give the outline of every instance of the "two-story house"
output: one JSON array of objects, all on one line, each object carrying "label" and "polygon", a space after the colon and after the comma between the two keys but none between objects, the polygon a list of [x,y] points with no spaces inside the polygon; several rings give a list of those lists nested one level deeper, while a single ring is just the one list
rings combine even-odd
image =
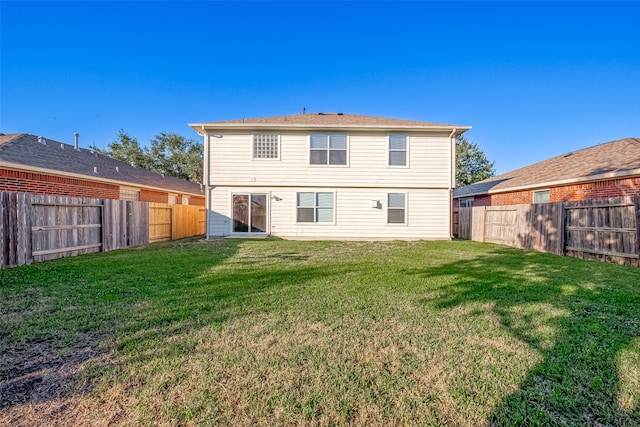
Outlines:
[{"label": "two-story house", "polygon": [[204,138],[205,154],[204,177],[207,201],[207,237],[272,235],[284,238],[337,239],[449,239],[451,235],[452,193],[455,175],[455,139],[471,127],[336,113],[316,113],[190,124]]}]

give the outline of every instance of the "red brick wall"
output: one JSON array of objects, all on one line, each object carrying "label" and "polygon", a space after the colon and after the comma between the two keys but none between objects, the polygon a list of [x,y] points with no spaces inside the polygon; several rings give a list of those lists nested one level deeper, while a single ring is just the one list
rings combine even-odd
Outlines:
[{"label": "red brick wall", "polygon": [[57,195],[79,197],[119,199],[119,186],[105,183],[94,182],[80,179],[28,172],[11,170],[0,168],[0,191],[21,192],[27,192],[36,194]]},{"label": "red brick wall", "polygon": [[203,197],[197,197],[191,196],[189,200],[189,204],[191,205],[200,206],[205,206],[205,198]]},{"label": "red brick wall", "polygon": [[168,203],[168,192],[163,192],[141,189],[140,192],[140,196],[139,200],[145,202]]},{"label": "red brick wall", "polygon": [[640,177],[615,179],[557,187],[550,188],[550,201],[578,201],[592,199],[599,199],[623,196],[640,196]]},{"label": "red brick wall", "polygon": [[[602,199],[623,196],[640,196],[640,177],[631,177],[629,178],[613,179],[553,187],[549,187],[550,193],[550,202],[567,201],[577,201],[593,199]],[[474,197],[474,206],[493,206],[523,204],[531,204],[533,200],[533,190],[520,191],[479,196]]]}]

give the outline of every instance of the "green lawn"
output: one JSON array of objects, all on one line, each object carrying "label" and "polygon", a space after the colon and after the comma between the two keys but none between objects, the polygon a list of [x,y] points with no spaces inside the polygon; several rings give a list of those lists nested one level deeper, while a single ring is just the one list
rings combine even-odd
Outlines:
[{"label": "green lawn", "polygon": [[640,269],[574,259],[473,242],[323,242],[232,239],[212,242],[184,241],[65,259],[0,271],[0,425],[468,425],[621,425],[640,425]]}]

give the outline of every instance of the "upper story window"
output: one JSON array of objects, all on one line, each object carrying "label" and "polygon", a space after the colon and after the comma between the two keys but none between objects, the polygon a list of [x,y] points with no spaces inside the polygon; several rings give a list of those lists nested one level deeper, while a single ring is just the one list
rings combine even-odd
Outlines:
[{"label": "upper story window", "polygon": [[279,159],[279,135],[271,134],[253,134],[253,159]]},{"label": "upper story window", "polygon": [[473,207],[474,202],[474,198],[472,197],[468,198],[463,198],[459,199],[459,205],[461,208],[468,207]]},{"label": "upper story window", "polygon": [[347,165],[347,135],[342,135],[312,134],[310,137],[310,165]]},{"label": "upper story window", "polygon": [[330,192],[299,192],[297,195],[297,222],[324,223],[332,223],[334,220],[334,193]]},{"label": "upper story window", "polygon": [[533,203],[549,203],[550,201],[550,192],[547,188],[547,190],[534,191],[533,194]]},{"label": "upper story window", "polygon": [[389,157],[388,161],[389,166],[407,166],[407,139],[405,135],[389,135]]}]

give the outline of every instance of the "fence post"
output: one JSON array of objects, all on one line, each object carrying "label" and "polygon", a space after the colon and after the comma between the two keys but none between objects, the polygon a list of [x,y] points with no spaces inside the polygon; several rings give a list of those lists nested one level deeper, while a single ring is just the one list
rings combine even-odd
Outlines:
[{"label": "fence post", "polygon": [[559,243],[558,254],[565,256],[565,242],[566,224],[564,206],[564,202],[560,201],[558,209],[559,221],[558,219]]}]

